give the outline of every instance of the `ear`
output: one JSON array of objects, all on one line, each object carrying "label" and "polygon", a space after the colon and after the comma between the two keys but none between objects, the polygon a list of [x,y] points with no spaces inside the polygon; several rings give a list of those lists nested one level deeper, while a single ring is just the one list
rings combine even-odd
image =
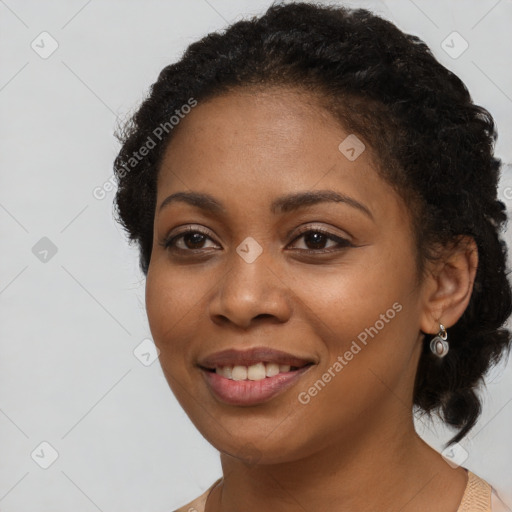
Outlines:
[{"label": "ear", "polygon": [[423,311],[421,317],[420,328],[423,333],[438,334],[440,322],[447,328],[454,325],[464,313],[470,301],[478,264],[478,250],[475,240],[469,236],[461,236],[454,244],[440,249],[439,258],[433,262],[429,262],[423,288]]}]

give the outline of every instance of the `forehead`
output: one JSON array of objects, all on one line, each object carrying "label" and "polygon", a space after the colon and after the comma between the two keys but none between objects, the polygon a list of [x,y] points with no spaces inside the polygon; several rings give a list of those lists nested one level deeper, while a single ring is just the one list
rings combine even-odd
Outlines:
[{"label": "forehead", "polygon": [[266,90],[250,89],[238,90],[201,102],[181,120],[165,152],[159,171],[157,205],[172,192],[187,190],[206,192],[219,197],[223,200],[268,208],[273,197],[286,193],[317,189],[332,189],[355,196],[372,209],[383,196],[395,193],[375,170],[376,159],[371,148],[360,140],[361,146],[354,147],[357,153],[355,160],[343,151],[346,140],[350,146],[353,136],[338,120],[324,108],[318,98],[303,91],[277,87]]},{"label": "forehead", "polygon": [[190,143],[196,143],[201,147],[213,138],[219,147],[221,142],[233,151],[240,147],[240,141],[253,146],[260,144],[280,145],[282,150],[288,149],[299,140],[303,143],[305,137],[315,138],[315,133],[306,133],[312,126],[319,123],[330,125],[332,129],[340,130],[340,126],[320,105],[319,101],[313,96],[304,92],[280,87],[267,90],[241,89],[200,102],[181,122],[171,140],[169,147],[175,146],[185,138]]}]

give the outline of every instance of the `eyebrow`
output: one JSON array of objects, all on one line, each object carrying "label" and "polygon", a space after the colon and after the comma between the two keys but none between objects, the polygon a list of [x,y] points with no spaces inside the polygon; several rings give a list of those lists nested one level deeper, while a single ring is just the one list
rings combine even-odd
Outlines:
[{"label": "eyebrow", "polygon": [[[278,198],[271,203],[271,212],[275,214],[280,213],[286,213],[304,207],[324,202],[338,202],[346,204],[361,211],[373,220],[373,216],[368,207],[351,197],[341,193],[330,190],[320,190],[316,191],[308,191],[290,194]],[[227,212],[225,207],[211,195],[203,193],[193,192],[178,192],[169,196],[163,200],[159,208],[159,212],[166,206],[174,202],[183,202],[211,213],[218,214]]]}]

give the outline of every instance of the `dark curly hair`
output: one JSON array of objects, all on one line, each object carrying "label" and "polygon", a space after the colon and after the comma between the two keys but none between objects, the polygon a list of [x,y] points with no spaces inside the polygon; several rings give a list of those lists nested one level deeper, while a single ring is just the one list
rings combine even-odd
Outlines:
[{"label": "dark curly hair", "polygon": [[[430,416],[437,411],[446,423],[459,431],[445,446],[460,441],[475,424],[481,411],[481,402],[476,392],[486,373],[510,348],[510,332],[502,326],[512,312],[512,298],[506,270],[507,249],[499,234],[507,219],[505,205],[496,198],[501,162],[493,156],[496,133],[493,119],[487,110],[474,104],[464,83],[436,60],[425,43],[416,36],[405,34],[391,23],[363,9],[352,9],[298,2],[271,5],[263,16],[237,22],[221,32],[209,34],[187,48],[180,61],[164,68],[139,109],[117,134],[122,146],[113,166],[118,184],[115,215],[140,250],[140,268],[146,276],[151,256],[157,176],[163,152],[173,133],[171,129],[154,131],[193,99],[199,102],[244,87],[267,89],[272,86],[292,87],[313,94],[342,125],[365,140],[377,155],[378,173],[396,189],[409,207],[415,230],[419,277],[425,269],[425,262],[436,257],[433,247],[457,242],[465,235],[472,237],[478,246],[479,262],[469,305],[460,319],[450,330],[450,350],[444,359],[436,358],[428,348],[432,335],[427,334],[417,371],[413,400],[414,407]],[[150,140],[154,146],[143,158],[133,156]]]}]

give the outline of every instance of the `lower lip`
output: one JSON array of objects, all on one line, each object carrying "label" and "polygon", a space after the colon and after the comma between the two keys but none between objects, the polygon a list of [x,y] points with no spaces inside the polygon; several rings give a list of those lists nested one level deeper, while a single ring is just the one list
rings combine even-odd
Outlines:
[{"label": "lower lip", "polygon": [[269,377],[256,381],[245,380],[237,381],[226,378],[216,373],[205,370],[201,370],[209,387],[215,396],[220,400],[230,405],[245,406],[255,405],[266,402],[295,384],[300,377],[310,369],[314,365],[309,365],[297,370],[290,372],[279,373],[277,376]]}]

